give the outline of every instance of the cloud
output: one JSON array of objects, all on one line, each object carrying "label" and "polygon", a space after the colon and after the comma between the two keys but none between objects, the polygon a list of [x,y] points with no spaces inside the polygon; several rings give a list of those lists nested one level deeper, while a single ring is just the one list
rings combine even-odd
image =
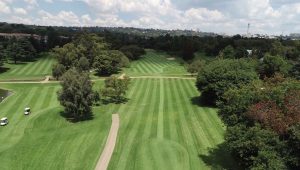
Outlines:
[{"label": "cloud", "polygon": [[0,13],[9,14],[11,11],[10,7],[4,2],[1,2],[0,0]]},{"label": "cloud", "polygon": [[[251,33],[281,33],[282,31],[289,32],[299,32],[300,20],[300,3],[294,0],[249,0],[245,1],[237,0],[228,0],[224,1],[214,0],[187,0],[183,1],[179,0],[75,0],[43,0],[43,2],[34,0],[22,0],[26,3],[22,11],[17,4],[17,0],[0,0],[0,14],[10,14],[13,8],[13,15],[0,15],[0,20],[20,22],[23,21],[27,23],[30,22],[34,24],[45,25],[76,26],[123,26],[145,28],[180,29],[199,29],[203,31],[224,32],[233,34],[246,32],[248,23],[251,24]],[[51,6],[57,5],[59,12],[55,9],[47,9],[43,3],[52,3]],[[16,16],[27,14],[21,19]],[[66,6],[64,2],[70,2]]]},{"label": "cloud", "polygon": [[25,9],[21,8],[14,8],[14,13],[15,13],[19,15],[26,15],[27,13],[27,11]]}]

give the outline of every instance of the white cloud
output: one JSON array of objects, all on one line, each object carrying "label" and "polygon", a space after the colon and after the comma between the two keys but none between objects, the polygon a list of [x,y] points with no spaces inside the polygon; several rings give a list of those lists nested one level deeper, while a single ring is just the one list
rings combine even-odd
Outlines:
[{"label": "white cloud", "polygon": [[25,9],[21,8],[14,8],[14,13],[15,13],[19,15],[26,15],[27,13],[27,11]]},{"label": "white cloud", "polygon": [[9,14],[11,11],[10,7],[4,2],[1,2],[0,0],[0,13]]}]

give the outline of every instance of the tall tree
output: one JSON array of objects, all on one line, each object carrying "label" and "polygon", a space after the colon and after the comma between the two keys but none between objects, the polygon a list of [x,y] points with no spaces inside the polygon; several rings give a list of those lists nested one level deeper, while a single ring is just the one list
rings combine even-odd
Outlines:
[{"label": "tall tree", "polygon": [[88,74],[86,73],[80,73],[75,69],[73,68],[69,70],[62,76],[61,81],[62,79],[61,84],[62,88],[58,93],[58,101],[59,99],[61,105],[64,107],[64,111],[66,115],[70,117],[75,119],[75,121],[90,119],[92,116],[92,107],[91,109],[94,99],[94,93],[92,89],[92,83]]}]

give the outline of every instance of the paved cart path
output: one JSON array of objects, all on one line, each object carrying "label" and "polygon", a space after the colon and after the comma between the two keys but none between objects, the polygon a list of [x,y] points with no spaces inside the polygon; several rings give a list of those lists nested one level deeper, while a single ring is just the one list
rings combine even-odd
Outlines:
[{"label": "paved cart path", "polygon": [[116,142],[119,126],[119,115],[117,114],[113,114],[112,117],[112,123],[108,138],[107,139],[106,144],[100,157],[96,166],[95,170],[106,170],[109,164],[111,157],[113,153]]}]

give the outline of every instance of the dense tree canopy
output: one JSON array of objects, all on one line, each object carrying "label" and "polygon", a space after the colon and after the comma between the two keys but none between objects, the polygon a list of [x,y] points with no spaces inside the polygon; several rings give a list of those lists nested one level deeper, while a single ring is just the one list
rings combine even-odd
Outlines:
[{"label": "dense tree canopy", "polygon": [[277,55],[275,56],[273,56],[268,54],[264,56],[264,59],[263,57],[261,62],[260,60],[259,68],[258,69],[261,76],[262,77],[271,77],[275,75],[275,73],[280,73],[286,75],[287,75],[291,67],[287,61],[282,57]]},{"label": "dense tree canopy", "polygon": [[214,103],[214,102],[222,96],[228,89],[236,87],[241,87],[241,86],[249,83],[253,80],[258,78],[257,74],[255,71],[254,65],[251,61],[243,60],[236,60],[227,59],[223,60],[216,60],[206,65],[198,75],[196,85],[198,89],[202,94],[202,96],[206,101],[210,101]]},{"label": "dense tree canopy", "polygon": [[90,119],[92,115],[92,109],[91,107],[93,103],[94,99],[94,93],[92,90],[92,83],[87,73],[80,73],[75,69],[73,68],[69,70],[61,77],[61,84],[62,88],[58,93],[58,99],[60,102],[63,107],[64,105],[64,111],[67,116],[72,118],[76,121],[81,120]]}]

